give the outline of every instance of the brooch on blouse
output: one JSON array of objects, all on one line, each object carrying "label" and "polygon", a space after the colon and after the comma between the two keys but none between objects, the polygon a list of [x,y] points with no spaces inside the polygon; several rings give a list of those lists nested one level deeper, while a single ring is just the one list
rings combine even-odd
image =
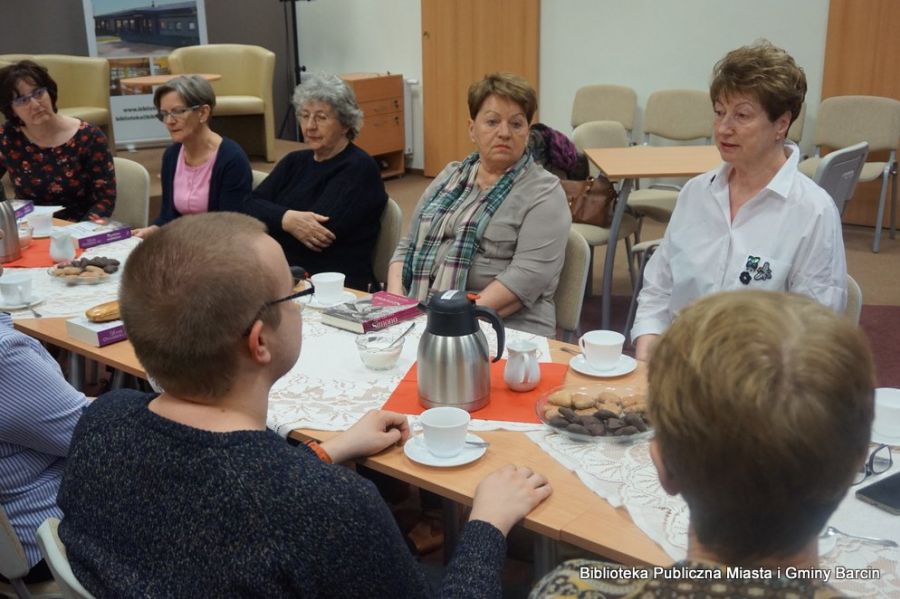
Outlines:
[{"label": "brooch on blouse", "polygon": [[748,285],[753,280],[767,280],[772,278],[772,271],[769,263],[767,260],[760,266],[760,257],[749,255],[745,264],[745,270],[739,274],[739,281],[744,285]]}]

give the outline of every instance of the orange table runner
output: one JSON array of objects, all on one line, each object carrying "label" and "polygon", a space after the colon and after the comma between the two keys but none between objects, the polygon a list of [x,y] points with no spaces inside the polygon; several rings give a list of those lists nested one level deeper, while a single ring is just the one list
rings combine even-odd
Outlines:
[{"label": "orange table runner", "polygon": [[[549,391],[561,385],[568,370],[568,364],[548,363],[540,363],[541,375],[541,383],[534,389],[527,392],[516,392],[509,389],[504,382],[505,359],[491,364],[491,395],[489,405],[472,413],[472,418],[477,419],[530,423],[540,423],[534,408],[537,399]],[[417,377],[417,367],[414,363],[382,408],[400,413],[418,415],[426,409],[418,402]]]},{"label": "orange table runner", "polygon": [[[51,267],[57,263],[49,255],[50,241],[49,237],[48,238],[33,239],[29,247],[22,250],[22,254],[20,258],[2,265],[5,267],[14,268],[26,268]],[[80,256],[83,252],[83,248],[76,248],[76,257]]]}]

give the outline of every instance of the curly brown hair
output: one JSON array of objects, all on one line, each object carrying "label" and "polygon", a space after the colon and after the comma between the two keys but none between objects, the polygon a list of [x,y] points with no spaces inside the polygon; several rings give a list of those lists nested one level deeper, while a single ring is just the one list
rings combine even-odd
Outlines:
[{"label": "curly brown hair", "polygon": [[766,40],[761,40],[751,45],[741,47],[731,51],[714,66],[712,80],[710,87],[710,97],[714,105],[720,98],[738,95],[745,95],[756,98],[764,108],[770,121],[773,122],[786,112],[791,112],[791,125],[799,115],[808,88],[804,71],[785,50],[775,46]]}]

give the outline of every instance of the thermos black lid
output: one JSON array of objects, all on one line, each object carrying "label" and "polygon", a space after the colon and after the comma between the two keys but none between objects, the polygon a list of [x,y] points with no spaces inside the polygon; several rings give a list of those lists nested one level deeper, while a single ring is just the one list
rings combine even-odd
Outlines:
[{"label": "thermos black lid", "polygon": [[449,290],[436,293],[431,297],[427,307],[428,316],[426,330],[434,335],[443,336],[460,336],[472,334],[479,330],[475,315],[476,311],[474,302],[469,299],[465,291],[457,290]]}]

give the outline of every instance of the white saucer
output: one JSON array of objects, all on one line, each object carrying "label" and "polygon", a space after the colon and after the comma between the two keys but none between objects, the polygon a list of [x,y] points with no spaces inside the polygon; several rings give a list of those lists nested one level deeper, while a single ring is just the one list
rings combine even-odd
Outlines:
[{"label": "white saucer", "polygon": [[635,359],[623,354],[620,356],[618,364],[614,368],[606,370],[600,370],[588,364],[583,354],[579,354],[570,360],[569,365],[575,371],[585,375],[604,378],[621,376],[630,373],[636,369],[637,363]]},{"label": "white saucer", "polygon": [[890,429],[885,425],[879,426],[879,412],[884,409],[889,404],[896,409],[900,404],[900,389],[892,388],[879,388],[875,390],[875,419],[872,426],[871,442],[875,443],[900,446],[900,430],[895,430],[893,435],[888,433],[883,429]]},{"label": "white saucer", "polygon": [[4,301],[0,296],[0,311],[10,311],[26,309],[39,304],[46,300],[46,296],[32,296],[31,300],[26,303],[6,305]]},{"label": "white saucer", "polygon": [[[446,458],[434,456],[426,447],[422,435],[417,435],[410,438],[404,446],[404,454],[413,461],[427,466],[440,467],[449,467],[458,466],[470,463],[478,459],[485,454],[487,447],[481,447],[470,445],[465,445],[462,451],[454,457]],[[469,432],[467,436],[467,441],[484,442],[481,438]]]},{"label": "white saucer", "polygon": [[311,308],[320,310],[332,307],[344,303],[356,301],[357,297],[354,293],[347,291],[342,291],[339,300],[325,304],[321,303],[315,293],[311,296],[306,296],[300,299],[301,303]]}]

